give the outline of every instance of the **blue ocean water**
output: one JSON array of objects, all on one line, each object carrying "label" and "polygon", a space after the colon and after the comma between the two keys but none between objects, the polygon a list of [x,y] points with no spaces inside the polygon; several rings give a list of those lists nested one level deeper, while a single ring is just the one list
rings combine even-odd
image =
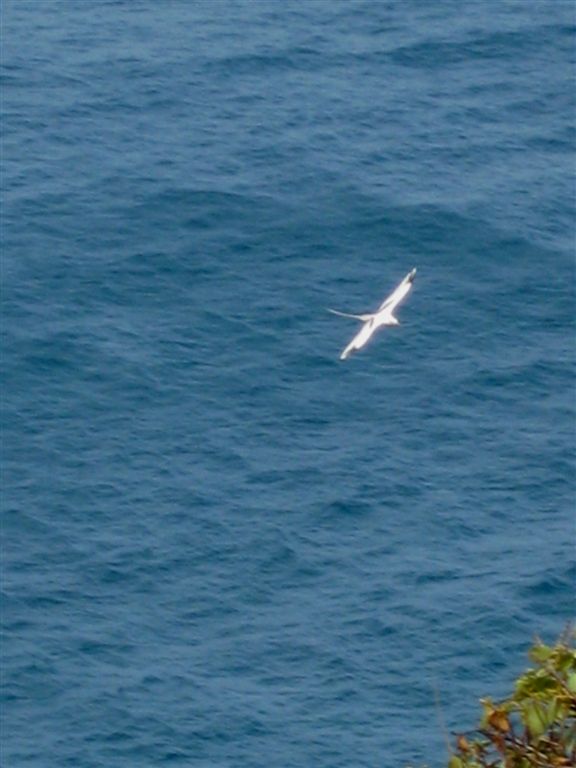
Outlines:
[{"label": "blue ocean water", "polygon": [[[574,4],[560,0],[456,2],[407,0],[291,1],[5,0],[2,11],[3,74],[3,521],[2,525],[3,711],[2,765],[8,768],[99,768],[170,765],[209,768],[365,768],[446,765],[445,731],[472,729],[481,696],[507,694],[535,634],[553,641],[573,615],[575,404],[574,379]],[[382,331],[365,349],[343,363],[338,356],[357,326],[324,310],[372,310],[413,266],[419,268],[414,290],[399,311],[402,326]]]}]

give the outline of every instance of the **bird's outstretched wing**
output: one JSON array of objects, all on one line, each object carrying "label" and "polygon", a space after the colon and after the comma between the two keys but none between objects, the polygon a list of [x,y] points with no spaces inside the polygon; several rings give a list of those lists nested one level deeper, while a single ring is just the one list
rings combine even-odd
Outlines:
[{"label": "bird's outstretched wing", "polygon": [[393,292],[382,302],[377,311],[378,313],[384,310],[386,310],[392,313],[396,307],[407,295],[411,289],[416,273],[416,268],[414,268],[401,282]]},{"label": "bird's outstretched wing", "polygon": [[365,323],[357,334],[349,343],[340,355],[340,360],[345,360],[351,353],[360,349],[367,343],[372,336],[375,330],[373,319],[371,319]]}]

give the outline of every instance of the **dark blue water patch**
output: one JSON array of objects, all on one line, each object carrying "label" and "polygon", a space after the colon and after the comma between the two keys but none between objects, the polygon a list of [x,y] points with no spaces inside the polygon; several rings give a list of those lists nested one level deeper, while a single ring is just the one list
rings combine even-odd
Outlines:
[{"label": "dark blue water patch", "polygon": [[533,580],[531,584],[523,587],[522,592],[531,612],[537,613],[542,610],[552,610],[557,617],[572,616],[574,608],[574,601],[572,592],[576,576],[576,569],[572,566],[567,568],[548,572],[545,576]]},{"label": "dark blue water patch", "polygon": [[574,30],[573,26],[558,24],[550,24],[529,30],[525,29],[494,32],[484,36],[478,34],[465,40],[453,41],[430,41],[410,46],[403,47],[393,53],[393,60],[405,66],[420,67],[436,69],[457,65],[469,66],[471,61],[481,62],[488,60],[508,61],[513,65],[529,48],[531,56],[537,56],[549,48],[558,45],[561,40],[566,46]]}]

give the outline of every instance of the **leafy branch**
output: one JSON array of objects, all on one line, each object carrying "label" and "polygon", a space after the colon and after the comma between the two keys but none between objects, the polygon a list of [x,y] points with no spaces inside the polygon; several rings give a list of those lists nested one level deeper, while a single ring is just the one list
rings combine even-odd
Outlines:
[{"label": "leafy branch", "polygon": [[457,736],[454,750],[447,768],[557,768],[576,767],[576,654],[574,631],[567,631],[554,646],[550,646],[538,641],[528,654],[536,666],[528,670],[516,680],[514,694],[497,703],[488,698],[481,700],[483,712],[479,727],[473,734],[461,734]]}]

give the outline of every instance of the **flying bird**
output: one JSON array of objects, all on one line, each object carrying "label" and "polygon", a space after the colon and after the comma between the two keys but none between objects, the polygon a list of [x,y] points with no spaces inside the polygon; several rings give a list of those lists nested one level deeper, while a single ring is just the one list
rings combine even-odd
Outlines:
[{"label": "flying bird", "polygon": [[331,309],[327,310],[334,314],[359,320],[364,323],[358,334],[354,337],[341,353],[340,359],[344,360],[353,352],[365,346],[377,329],[383,326],[394,326],[399,325],[399,321],[393,314],[396,308],[411,290],[416,273],[415,267],[402,281],[397,287],[382,303],[376,312],[364,314],[350,314]]}]

